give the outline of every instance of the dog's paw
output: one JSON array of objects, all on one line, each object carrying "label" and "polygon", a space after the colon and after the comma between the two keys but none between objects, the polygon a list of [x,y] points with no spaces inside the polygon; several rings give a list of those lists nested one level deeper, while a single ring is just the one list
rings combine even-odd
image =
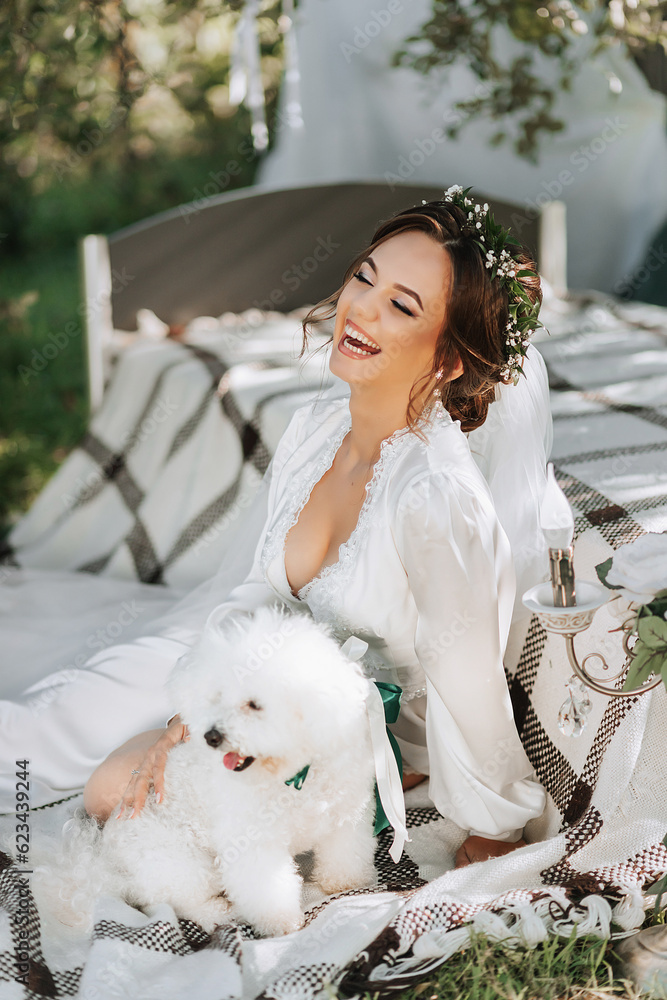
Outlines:
[{"label": "dog's paw", "polygon": [[315,879],[322,891],[328,895],[372,887],[377,882],[377,873],[373,867],[351,872],[327,872],[315,873]]},{"label": "dog's paw", "polygon": [[268,937],[281,936],[298,931],[303,927],[305,919],[303,913],[300,911],[286,911],[281,913],[265,914],[261,917],[252,921],[255,928],[261,935]]},{"label": "dog's paw", "polygon": [[191,919],[199,925],[205,933],[211,934],[217,926],[228,921],[229,917],[230,905],[228,901],[220,896],[216,896],[199,905],[190,912],[186,913],[182,911],[179,915]]}]

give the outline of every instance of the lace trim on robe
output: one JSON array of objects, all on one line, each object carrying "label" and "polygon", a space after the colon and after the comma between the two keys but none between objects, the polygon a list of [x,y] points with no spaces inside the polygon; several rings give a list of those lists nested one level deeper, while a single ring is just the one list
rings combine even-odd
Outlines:
[{"label": "lace trim on robe", "polygon": [[[373,523],[370,514],[381,489],[385,475],[407,444],[416,443],[424,447],[424,442],[406,428],[401,428],[381,442],[379,458],[374,466],[373,474],[365,488],[366,494],[355,527],[347,540],[340,545],[337,561],[322,568],[317,575],[297,592],[298,599],[307,604],[314,618],[329,625],[338,641],[343,641],[358,628],[341,614],[342,596],[347,571],[354,563],[358,549],[363,543]],[[286,490],[283,512],[267,535],[260,560],[265,575],[269,565],[279,557],[287,589],[290,589],[285,570],[285,553],[287,533],[297,521],[315,486],[332,466],[335,457],[351,425],[350,410],[346,408],[342,421],[315,460],[306,465],[299,476],[293,477]],[[360,662],[366,676],[381,680],[383,674],[400,672],[400,668],[391,667],[370,651]],[[390,678],[403,688],[403,699],[407,701],[427,694],[424,685],[401,684],[400,676]],[[432,410],[429,420],[452,419],[439,403]]]}]

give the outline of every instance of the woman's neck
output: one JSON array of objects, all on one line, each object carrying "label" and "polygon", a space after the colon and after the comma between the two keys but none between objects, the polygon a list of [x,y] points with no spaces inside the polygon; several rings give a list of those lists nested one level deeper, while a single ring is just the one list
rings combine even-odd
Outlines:
[{"label": "woman's neck", "polygon": [[381,396],[365,389],[359,390],[352,386],[349,403],[351,426],[347,441],[347,452],[348,460],[357,464],[370,466],[378,460],[382,441],[390,437],[394,432],[407,426],[407,400],[401,396],[397,399],[386,393]]}]

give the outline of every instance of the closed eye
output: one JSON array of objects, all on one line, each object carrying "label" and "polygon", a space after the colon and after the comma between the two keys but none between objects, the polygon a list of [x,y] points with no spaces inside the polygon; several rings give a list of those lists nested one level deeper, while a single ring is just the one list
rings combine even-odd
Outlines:
[{"label": "closed eye", "polygon": [[261,707],[253,700],[251,700],[247,702],[247,706],[246,707],[252,710],[257,711],[261,711]]},{"label": "closed eye", "polygon": [[[415,315],[406,307],[396,300],[391,299],[393,305],[398,309],[404,313],[409,316]],[[373,284],[360,272],[357,272],[352,275],[360,281],[369,285]]]}]

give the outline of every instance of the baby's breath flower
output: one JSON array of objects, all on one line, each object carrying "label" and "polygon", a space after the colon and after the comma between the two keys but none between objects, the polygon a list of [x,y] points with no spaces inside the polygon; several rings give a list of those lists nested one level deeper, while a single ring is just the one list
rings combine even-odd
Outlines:
[{"label": "baby's breath flower", "polygon": [[[513,307],[505,327],[505,347],[506,363],[501,370],[501,378],[506,381],[511,378],[516,385],[522,371],[523,357],[535,330],[543,325],[537,320],[537,308],[525,301],[518,278],[519,270],[511,248],[507,249],[506,244],[514,245],[509,232],[496,224],[489,212],[489,206],[486,202],[482,205],[475,203],[467,196],[470,188],[463,189],[461,185],[452,185],[444,193],[444,200],[455,205],[464,211],[468,223],[476,223],[466,232],[482,245],[485,269],[494,272],[489,276],[492,281],[498,280],[500,285],[507,289],[509,306]],[[490,249],[484,250],[487,245]]]}]

